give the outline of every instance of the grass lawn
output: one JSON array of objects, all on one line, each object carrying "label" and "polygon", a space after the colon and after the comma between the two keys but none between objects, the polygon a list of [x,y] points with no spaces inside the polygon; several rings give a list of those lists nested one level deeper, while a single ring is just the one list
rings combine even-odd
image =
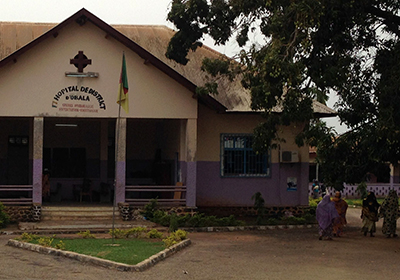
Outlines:
[{"label": "grass lawn", "polygon": [[[165,249],[163,241],[151,241],[148,239],[118,239],[114,240],[114,244],[119,244],[119,246],[107,246],[112,243],[112,239],[64,239],[54,238],[52,245],[58,244],[61,240],[65,245],[65,250],[113,261],[130,265],[135,265],[157,253]],[[30,243],[38,244],[37,240],[34,240]]]}]

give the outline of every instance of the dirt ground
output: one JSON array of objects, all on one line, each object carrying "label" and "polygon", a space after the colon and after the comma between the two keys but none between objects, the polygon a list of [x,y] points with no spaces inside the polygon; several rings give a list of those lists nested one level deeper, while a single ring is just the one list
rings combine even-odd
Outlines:
[{"label": "dirt ground", "polygon": [[0,235],[0,279],[160,279],[283,279],[287,280],[296,279],[355,279],[399,279],[400,271],[400,238],[385,238],[380,230],[381,222],[379,223],[376,237],[364,237],[359,230],[361,225],[360,216],[360,209],[349,209],[348,216],[349,223],[345,236],[329,241],[319,241],[317,228],[293,229],[278,229],[274,230],[220,233],[192,233],[188,236],[192,241],[192,245],[180,252],[157,264],[145,272],[121,272],[83,264],[77,261],[63,258],[50,256],[6,246],[7,240],[14,236]]}]

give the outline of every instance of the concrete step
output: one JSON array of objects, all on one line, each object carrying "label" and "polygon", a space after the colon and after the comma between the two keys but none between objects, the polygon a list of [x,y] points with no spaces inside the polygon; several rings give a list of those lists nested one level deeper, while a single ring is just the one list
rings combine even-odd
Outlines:
[{"label": "concrete step", "polygon": [[[43,206],[42,208],[42,212],[60,212],[60,211],[64,212],[68,212],[72,211],[73,212],[77,211],[84,212],[96,212],[109,211],[113,211],[113,207],[111,206],[95,206],[91,207],[79,206],[68,206],[70,207],[64,206]],[[115,207],[116,212],[118,209],[118,207]]]},{"label": "concrete step", "polygon": [[[23,222],[19,223],[19,230],[26,231],[76,231],[76,232],[89,230],[98,231],[107,231],[113,228],[113,224],[112,220],[97,220],[85,221],[69,220],[65,220],[61,222],[53,221],[43,221],[35,223],[31,222]],[[145,220],[139,221],[122,221],[114,220],[114,228],[123,229],[141,226],[142,227],[151,228],[155,227],[154,223]]]},{"label": "concrete step", "polygon": [[[77,215],[51,215],[53,216],[42,215],[41,220],[44,221],[54,221],[73,220],[79,220],[86,221],[95,219],[98,220],[111,220],[113,217],[113,215],[105,214],[99,214],[94,215],[81,216]],[[116,212],[115,219],[119,220],[121,219],[120,215]]]},{"label": "concrete step", "polygon": [[[44,221],[48,221],[79,220],[87,221],[90,220],[112,220],[113,214],[113,207],[42,207],[42,211],[41,218]],[[120,220],[120,214],[118,208],[116,208],[114,214],[117,220]]]}]

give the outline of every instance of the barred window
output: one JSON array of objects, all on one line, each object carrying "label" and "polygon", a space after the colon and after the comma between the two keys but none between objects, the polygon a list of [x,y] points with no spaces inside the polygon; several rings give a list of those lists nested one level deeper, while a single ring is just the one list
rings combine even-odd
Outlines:
[{"label": "barred window", "polygon": [[264,177],[270,175],[270,171],[269,156],[266,154],[258,154],[252,150],[253,135],[249,134],[221,134],[221,176],[226,177]]}]

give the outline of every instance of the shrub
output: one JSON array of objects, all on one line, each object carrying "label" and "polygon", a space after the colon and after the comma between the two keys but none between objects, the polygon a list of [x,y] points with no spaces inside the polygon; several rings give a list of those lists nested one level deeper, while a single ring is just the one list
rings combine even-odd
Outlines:
[{"label": "shrub", "polygon": [[149,238],[159,239],[163,237],[163,233],[158,231],[157,229],[151,229],[147,234],[146,236]]},{"label": "shrub", "polygon": [[116,239],[120,239],[125,237],[126,235],[125,231],[120,229],[110,229],[109,232],[110,235],[115,237]]},{"label": "shrub", "polygon": [[174,235],[178,237],[180,240],[184,240],[188,238],[187,237],[188,233],[186,231],[182,230],[178,230],[176,231],[175,231]]},{"label": "shrub", "polygon": [[176,214],[174,212],[170,217],[169,232],[173,232],[177,231],[179,226],[178,223],[178,218]]},{"label": "shrub", "polygon": [[135,228],[128,229],[124,231],[126,239],[127,238],[130,238],[128,237],[133,236],[135,238],[139,238],[143,234],[146,229],[142,227],[133,227]]},{"label": "shrub", "polygon": [[257,217],[256,221],[257,225],[260,225],[264,216],[265,212],[265,206],[264,208],[265,201],[259,191],[252,196],[252,200],[254,200],[254,207],[256,208],[257,212]]},{"label": "shrub", "polygon": [[178,230],[176,231],[171,233],[167,238],[163,239],[164,245],[168,248],[178,243],[187,238],[187,232],[182,230]]},{"label": "shrub", "polygon": [[10,220],[8,215],[5,211],[4,209],[4,205],[0,202],[0,228],[4,228],[5,227],[9,224]]},{"label": "shrub", "polygon": [[169,226],[170,222],[170,216],[167,212],[160,210],[156,210],[153,214],[153,218],[150,220],[156,223],[166,227],[167,226]]},{"label": "shrub", "polygon": [[78,235],[82,236],[82,238],[87,239],[94,239],[96,238],[94,234],[91,234],[90,230],[87,230],[83,232],[79,232]]},{"label": "shrub", "polygon": [[315,199],[309,198],[309,209],[305,212],[307,213],[311,213],[309,214],[315,215],[317,206],[318,204],[322,199],[320,196],[319,198]]},{"label": "shrub", "polygon": [[220,226],[241,226],[245,224],[243,221],[237,221],[233,215],[228,217],[220,218],[215,217],[217,216],[207,216],[203,213],[197,213],[192,216],[188,214],[180,216],[177,216],[175,213],[169,214],[165,211],[158,209],[158,204],[157,199],[152,199],[149,204],[145,205],[143,215],[148,218],[153,222],[165,227],[169,227],[169,231],[172,232],[176,231],[180,227],[197,227]]},{"label": "shrub", "polygon": [[147,218],[148,219],[152,219],[154,216],[155,212],[158,208],[158,201],[156,197],[155,199],[151,199],[149,203],[144,206],[143,216]]},{"label": "shrub", "polygon": [[245,224],[245,222],[244,221],[236,220],[235,216],[233,215],[228,216],[230,217],[226,217],[220,218],[219,223],[220,226],[244,226]]},{"label": "shrub", "polygon": [[274,218],[269,218],[266,220],[266,224],[269,225],[278,225],[279,223],[278,219]]},{"label": "shrub", "polygon": [[32,240],[36,240],[40,238],[36,235],[29,233],[24,232],[20,237],[16,238],[16,240],[18,240],[26,242],[31,242]]},{"label": "shrub", "polygon": [[310,213],[306,213],[301,217],[304,218],[305,222],[309,224],[314,223],[316,223],[316,219],[315,215],[314,215]]},{"label": "shrub", "polygon": [[52,245],[53,240],[54,242],[54,237],[55,236],[51,237],[43,236],[45,237],[40,237],[38,240],[38,244],[45,247],[51,247]]},{"label": "shrub", "polygon": [[297,217],[291,216],[293,217],[286,217],[281,220],[287,225],[294,225],[305,224],[306,222],[305,218],[303,217]]},{"label": "shrub", "polygon": [[66,246],[65,243],[61,240],[60,239],[59,243],[57,243],[54,247],[57,249],[61,250],[65,250]]},{"label": "shrub", "polygon": [[205,216],[204,213],[197,214],[196,212],[196,214],[189,218],[186,222],[185,226],[192,227],[198,227],[202,226],[202,220],[203,220]]}]

